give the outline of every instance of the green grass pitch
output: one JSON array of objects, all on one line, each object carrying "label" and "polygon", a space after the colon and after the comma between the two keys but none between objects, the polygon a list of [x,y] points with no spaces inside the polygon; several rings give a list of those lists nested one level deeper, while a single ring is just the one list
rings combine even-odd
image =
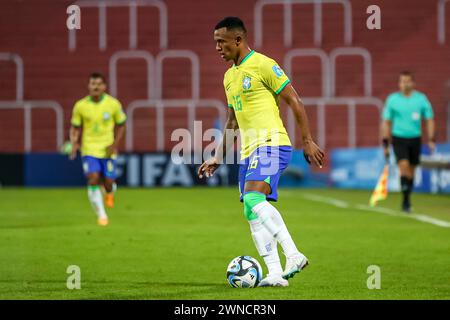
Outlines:
[{"label": "green grass pitch", "polygon": [[[394,214],[368,211],[356,206],[368,203],[369,191],[290,189],[280,190],[280,200],[276,205],[282,214],[298,246],[310,258],[310,266],[291,280],[289,288],[270,288],[236,289],[229,287],[226,281],[225,270],[232,258],[239,255],[250,255],[262,262],[255,249],[239,202],[236,188],[150,189],[119,189],[115,208],[109,211],[111,225],[105,228],[97,226],[84,189],[0,189],[0,299],[450,299],[450,229]],[[450,196],[413,194],[413,204],[416,211],[441,220],[450,221]],[[81,290],[69,290],[66,286],[67,275],[66,270],[69,265],[78,265],[81,269]],[[369,265],[378,265],[381,270],[381,289],[369,290],[366,285]],[[383,208],[398,209],[400,194],[390,194],[388,199],[380,204]],[[336,204],[321,202],[321,198],[338,200]],[[310,195],[322,197],[314,200]]]}]

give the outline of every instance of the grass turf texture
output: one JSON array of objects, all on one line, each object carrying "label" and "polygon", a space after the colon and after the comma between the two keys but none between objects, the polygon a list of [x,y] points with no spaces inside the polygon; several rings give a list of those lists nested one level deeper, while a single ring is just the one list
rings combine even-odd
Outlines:
[{"label": "grass turf texture", "polygon": [[[235,289],[228,286],[225,275],[228,263],[237,255],[252,255],[263,264],[254,247],[238,196],[236,188],[152,189],[121,189],[117,195],[116,207],[110,211],[111,225],[105,228],[97,226],[84,189],[0,189],[0,299],[450,299],[450,228],[444,228],[414,220],[351,208],[344,208],[305,199],[302,195],[307,193],[344,200],[354,204],[367,204],[370,193],[361,191],[282,189],[277,207],[281,211],[295,241],[310,260],[311,265],[291,280],[288,288]],[[450,197],[446,196],[413,194],[415,210],[450,222]],[[81,269],[81,290],[67,290],[66,285],[68,265],[78,265]],[[369,290],[365,284],[369,276],[366,272],[368,265],[378,265],[381,269],[381,290]],[[398,209],[400,194],[392,194],[380,206]]]}]

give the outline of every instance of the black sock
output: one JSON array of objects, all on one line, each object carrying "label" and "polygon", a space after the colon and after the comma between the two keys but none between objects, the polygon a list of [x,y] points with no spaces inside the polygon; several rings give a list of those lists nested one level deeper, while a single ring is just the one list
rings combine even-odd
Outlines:
[{"label": "black sock", "polygon": [[403,204],[405,205],[409,205],[410,201],[410,193],[412,189],[412,182],[413,180],[405,176],[401,176],[401,190],[403,194]]},{"label": "black sock", "polygon": [[413,190],[414,185],[414,181],[413,178],[409,178],[408,181],[408,203],[410,203],[410,196]]}]

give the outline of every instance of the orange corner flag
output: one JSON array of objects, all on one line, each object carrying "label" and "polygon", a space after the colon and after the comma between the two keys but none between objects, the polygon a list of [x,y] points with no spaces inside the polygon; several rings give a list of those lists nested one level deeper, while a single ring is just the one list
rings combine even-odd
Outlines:
[{"label": "orange corner flag", "polygon": [[370,201],[369,203],[371,207],[374,207],[377,203],[378,201],[383,200],[387,198],[388,190],[387,186],[389,173],[389,166],[390,165],[386,164],[374,190],[371,196]]}]

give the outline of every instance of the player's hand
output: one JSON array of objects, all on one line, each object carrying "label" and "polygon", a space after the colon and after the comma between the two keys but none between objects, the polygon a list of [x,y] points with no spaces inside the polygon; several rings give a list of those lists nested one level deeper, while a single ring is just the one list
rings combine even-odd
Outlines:
[{"label": "player's hand", "polygon": [[118,146],[114,143],[108,147],[107,148],[107,153],[108,157],[111,157],[113,155],[118,155]]},{"label": "player's hand", "polygon": [[436,145],[435,142],[431,141],[429,141],[428,144],[429,149],[431,154],[433,154],[434,153],[436,149]]},{"label": "player's hand", "polygon": [[213,176],[213,175],[215,171],[220,165],[218,160],[214,157],[212,157],[204,162],[199,168],[198,171],[198,176],[201,180],[202,179],[204,175],[208,178]]},{"label": "player's hand", "polygon": [[78,143],[73,143],[71,149],[71,150],[69,154],[69,158],[70,160],[74,160],[76,158],[78,150],[79,150],[80,146],[80,144]]},{"label": "player's hand", "polygon": [[319,147],[318,145],[311,140],[308,140],[304,142],[304,155],[306,160],[309,164],[314,163],[320,168],[322,168],[325,154],[324,153]]}]

